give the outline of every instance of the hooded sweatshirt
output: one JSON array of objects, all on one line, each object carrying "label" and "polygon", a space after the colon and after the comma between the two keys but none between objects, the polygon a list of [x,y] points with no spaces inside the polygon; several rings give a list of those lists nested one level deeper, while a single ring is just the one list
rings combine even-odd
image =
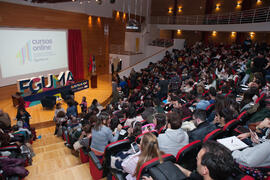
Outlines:
[{"label": "hooded sweatshirt", "polygon": [[158,142],[160,150],[167,154],[171,154],[175,156],[175,158],[177,154],[180,149],[189,143],[189,138],[186,132],[180,128],[175,130],[173,129],[168,128],[165,133],[158,136]]}]

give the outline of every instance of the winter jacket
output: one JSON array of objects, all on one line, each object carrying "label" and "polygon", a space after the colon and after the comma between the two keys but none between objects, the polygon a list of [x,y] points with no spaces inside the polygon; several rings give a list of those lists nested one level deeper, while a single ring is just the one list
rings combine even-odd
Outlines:
[{"label": "winter jacket", "polygon": [[165,133],[158,136],[158,142],[160,150],[167,154],[171,154],[175,156],[176,156],[179,150],[183,147],[189,143],[189,139],[187,133],[183,130],[180,128],[178,129],[167,129]]},{"label": "winter jacket", "polygon": [[197,128],[189,132],[188,133],[189,138],[189,142],[192,142],[196,140],[203,140],[206,135],[216,129],[216,126],[215,125],[210,123],[207,121],[200,123]]}]

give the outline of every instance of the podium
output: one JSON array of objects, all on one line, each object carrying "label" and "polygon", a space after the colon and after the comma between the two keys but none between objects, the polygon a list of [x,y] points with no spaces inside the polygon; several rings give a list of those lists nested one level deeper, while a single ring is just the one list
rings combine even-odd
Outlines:
[{"label": "podium", "polygon": [[97,74],[92,74],[91,77],[91,88],[97,88]]}]

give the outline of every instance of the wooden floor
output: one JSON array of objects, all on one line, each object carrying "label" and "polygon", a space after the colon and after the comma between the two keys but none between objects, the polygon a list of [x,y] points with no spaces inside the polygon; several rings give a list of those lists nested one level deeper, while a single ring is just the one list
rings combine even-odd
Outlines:
[{"label": "wooden floor", "polygon": [[[91,88],[77,92],[75,94],[75,100],[79,103],[81,103],[82,97],[86,95],[87,102],[89,107],[90,106],[93,99],[97,99],[99,103],[106,101],[111,94],[112,92],[111,80],[111,76],[109,75],[102,75],[98,76],[98,82],[97,86],[98,88],[93,89]],[[47,122],[52,119],[54,114],[54,110],[43,110],[41,104],[35,106],[27,108],[27,110],[30,114],[32,118],[30,121],[30,124],[35,124],[43,122]],[[16,116],[17,110],[12,104],[12,101],[11,96],[10,98],[6,98],[2,100],[0,100],[0,109],[2,109],[9,114],[13,124],[17,123],[13,120]],[[67,106],[64,102],[63,102],[63,106],[66,110]],[[78,109],[80,113],[80,108],[78,108]]]},{"label": "wooden floor", "polygon": [[[37,136],[41,136],[41,139],[36,140],[33,144],[33,149],[35,154],[36,154],[33,158],[33,162],[32,166],[27,167],[30,173],[25,179],[28,180],[91,180],[91,177],[88,163],[81,164],[79,158],[71,154],[71,150],[66,147],[63,140],[53,135],[54,131],[54,126],[49,127],[36,129],[37,132]],[[76,93],[75,96],[75,100],[80,103],[83,96],[87,96],[88,107],[94,98],[95,98],[101,103],[105,101],[110,97],[112,92],[111,81],[111,75],[103,75],[98,77],[98,88],[94,89],[90,88]],[[31,125],[43,123],[47,123],[51,122],[54,114],[54,110],[43,110],[42,105],[37,105],[26,109],[31,114],[32,118],[30,121]],[[11,98],[9,99],[0,100],[0,108],[9,114],[12,119],[14,119],[16,115],[16,109],[12,105]],[[12,124],[16,124],[15,120],[12,120]],[[63,103],[64,108],[67,108],[66,104]]]}]

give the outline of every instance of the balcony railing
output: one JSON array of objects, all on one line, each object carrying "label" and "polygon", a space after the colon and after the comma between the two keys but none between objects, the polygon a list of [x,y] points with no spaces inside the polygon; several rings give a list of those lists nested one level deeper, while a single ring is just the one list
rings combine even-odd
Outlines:
[{"label": "balcony railing", "polygon": [[192,25],[206,25],[227,24],[236,24],[253,23],[266,22],[270,22],[270,7],[263,7],[265,8],[261,8],[243,11],[235,12],[220,14],[200,15],[186,16],[175,16],[177,17],[169,16],[152,16],[151,19],[151,24],[171,24]]}]

